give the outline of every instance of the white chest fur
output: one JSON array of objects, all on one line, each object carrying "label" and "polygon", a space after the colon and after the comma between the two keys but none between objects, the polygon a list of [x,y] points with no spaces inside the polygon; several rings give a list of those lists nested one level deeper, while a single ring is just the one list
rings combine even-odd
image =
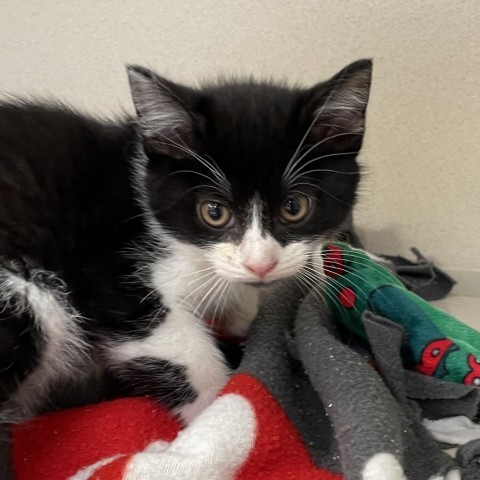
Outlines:
[{"label": "white chest fur", "polygon": [[150,280],[153,288],[161,294],[164,305],[169,308],[181,308],[193,313],[198,317],[203,319],[207,318],[222,322],[221,329],[233,335],[243,336],[258,312],[260,298],[260,289],[254,286],[238,282],[233,283],[218,275],[217,271],[210,261],[204,257],[200,248],[190,245],[176,243],[167,257],[157,259],[150,267]]}]

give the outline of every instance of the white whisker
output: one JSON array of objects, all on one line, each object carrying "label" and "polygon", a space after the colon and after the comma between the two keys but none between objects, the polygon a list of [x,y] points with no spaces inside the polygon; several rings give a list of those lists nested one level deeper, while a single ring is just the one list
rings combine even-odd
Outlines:
[{"label": "white whisker", "polygon": [[312,169],[301,173],[301,177],[303,178],[307,178],[305,176],[311,173],[334,173],[342,175],[358,175],[358,172],[348,172],[331,169],[325,169],[321,168],[319,169]]},{"label": "white whisker", "polygon": [[197,160],[211,172],[216,178],[225,182],[229,182],[225,176],[221,170],[213,165],[209,161],[202,157],[184,144],[182,145],[165,136],[163,137],[168,141],[164,144],[169,144],[174,146],[187,153]]},{"label": "white whisker", "polygon": [[[218,278],[215,272],[211,272],[208,276],[207,280],[205,282],[198,286],[191,292],[185,297],[181,300],[182,305],[183,304],[187,304],[187,300],[193,296],[196,292],[210,284],[212,281],[216,281]],[[190,305],[193,309],[193,306],[190,302]]]},{"label": "white whisker", "polygon": [[299,186],[303,185],[310,186],[319,190],[325,193],[336,200],[346,205],[351,206],[351,204],[337,197],[331,193],[324,189],[318,185],[307,182],[298,182],[290,186],[289,192],[294,193],[300,193],[304,195],[305,195],[305,193],[297,190],[293,190],[293,188]]},{"label": "white whisker", "polygon": [[226,299],[224,298],[225,292],[229,286],[227,281],[223,281],[223,287],[220,291],[220,289],[215,292],[215,296],[212,296],[212,298],[217,298],[218,300],[215,307],[212,317],[213,322],[212,325],[216,322],[217,318],[217,314],[218,306],[219,308],[221,301],[224,305]]},{"label": "white whisker", "polygon": [[220,169],[216,163],[208,160],[204,158],[195,152],[186,145],[180,137],[183,144],[180,144],[172,139],[166,136],[161,134],[165,139],[167,141],[161,143],[175,147],[186,153],[196,160],[210,172],[213,176],[213,178],[207,177],[224,191],[227,196],[231,187],[230,183],[223,172]]},{"label": "white whisker", "polygon": [[212,182],[213,185],[209,185],[205,184],[198,186],[192,188],[198,188],[203,187],[215,189],[223,195],[228,195],[228,191],[226,190],[224,186],[214,179],[200,172],[193,170],[181,170],[170,173],[165,178],[165,179],[171,176],[183,173],[189,173],[197,175],[203,177]]},{"label": "white whisker", "polygon": [[[223,283],[223,279],[217,277],[213,285],[205,294],[195,308],[193,314],[197,315],[201,314],[202,316],[208,313],[208,310],[214,298],[213,294],[210,298],[210,294],[217,291]],[[202,308],[202,306],[205,301],[207,301],[207,304],[205,308]]]},{"label": "white whisker", "polygon": [[293,170],[312,150],[320,145],[326,141],[332,139],[336,137],[348,135],[358,135],[360,134],[346,133],[341,133],[326,138],[311,147],[297,160],[288,173],[283,175],[282,180],[284,184],[288,184],[290,182],[294,179],[298,177],[303,168],[314,162],[327,158],[338,156],[349,155],[355,155],[359,152],[356,151],[350,152],[339,152],[322,155],[313,159],[311,159],[304,164],[299,167],[296,171]]},{"label": "white whisker", "polygon": [[[198,275],[196,274],[201,273],[205,271],[214,269],[214,266],[210,266],[203,269],[188,273],[188,274],[182,276],[182,278],[185,278],[194,275]],[[204,262],[203,258],[202,260],[198,260]]]},{"label": "white whisker", "polygon": [[[289,173],[295,166],[291,164],[294,163],[296,158],[306,139],[310,133],[313,127],[316,123],[318,119],[325,109],[333,95],[337,90],[337,86],[334,86],[330,91],[326,99],[320,108],[319,108],[301,140],[297,148],[291,158],[287,164],[284,172],[284,176],[289,174]],[[342,75],[339,79],[339,83],[343,79]]]}]

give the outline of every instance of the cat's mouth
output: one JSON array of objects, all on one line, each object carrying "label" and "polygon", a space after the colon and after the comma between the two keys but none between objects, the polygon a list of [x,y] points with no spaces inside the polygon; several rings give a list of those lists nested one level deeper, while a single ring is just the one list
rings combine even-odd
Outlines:
[{"label": "cat's mouth", "polygon": [[246,285],[251,286],[257,288],[264,288],[269,286],[281,280],[280,278],[277,278],[273,279],[267,279],[251,280],[247,280],[243,282]]}]

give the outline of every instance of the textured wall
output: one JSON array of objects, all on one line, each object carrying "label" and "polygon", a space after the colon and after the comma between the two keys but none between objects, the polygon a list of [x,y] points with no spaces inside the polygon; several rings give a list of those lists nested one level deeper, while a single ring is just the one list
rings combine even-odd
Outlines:
[{"label": "textured wall", "polygon": [[415,245],[462,279],[461,290],[480,294],[480,132],[480,2],[464,0],[397,1],[385,0],[332,1],[312,0],[255,0],[111,1],[85,0],[76,3],[50,0],[1,1],[0,6],[0,90],[18,94],[51,94],[88,110],[109,113],[131,108],[124,67],[129,62],[148,65],[177,80],[191,82],[223,72],[250,72],[260,75],[270,75],[310,84],[333,74],[346,63],[365,56],[375,58],[374,83],[369,111],[368,133],[362,159],[367,171],[356,218],[368,246],[377,251],[407,254],[409,246]]}]

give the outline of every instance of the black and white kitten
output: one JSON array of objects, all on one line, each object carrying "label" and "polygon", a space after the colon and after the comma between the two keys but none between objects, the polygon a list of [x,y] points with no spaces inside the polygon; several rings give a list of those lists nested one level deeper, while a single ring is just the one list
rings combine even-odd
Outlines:
[{"label": "black and white kitten", "polygon": [[151,395],[176,410],[187,423],[209,404],[227,380],[229,371],[207,323],[211,321],[226,334],[244,335],[257,312],[265,286],[278,280],[296,277],[304,280],[310,278],[308,263],[326,237],[338,229],[352,210],[360,174],[356,159],[362,144],[371,73],[371,61],[363,60],[350,65],[328,81],[307,89],[250,81],[226,81],[196,89],[175,84],[143,68],[129,67],[128,74],[138,118],[115,123],[94,120],[64,107],[21,103],[0,105],[0,416],[4,421],[44,410],[56,388],[81,381],[88,368],[104,369],[134,394]]}]

